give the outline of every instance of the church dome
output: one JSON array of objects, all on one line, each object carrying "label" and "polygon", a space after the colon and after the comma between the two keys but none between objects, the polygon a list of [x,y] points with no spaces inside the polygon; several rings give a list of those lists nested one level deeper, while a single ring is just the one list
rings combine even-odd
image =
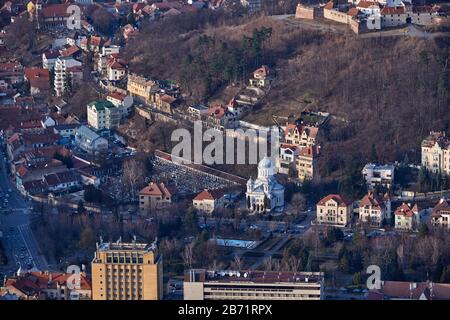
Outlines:
[{"label": "church dome", "polygon": [[258,169],[267,169],[272,168],[273,164],[272,166],[272,161],[266,156],[259,162],[258,167]]}]

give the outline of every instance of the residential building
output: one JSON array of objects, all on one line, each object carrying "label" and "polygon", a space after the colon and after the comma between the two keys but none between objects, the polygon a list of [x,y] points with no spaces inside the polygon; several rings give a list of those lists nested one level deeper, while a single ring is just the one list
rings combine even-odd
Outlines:
[{"label": "residential building", "polygon": [[446,283],[435,283],[431,281],[422,282],[392,281],[380,281],[380,289],[374,289],[369,291],[367,298],[369,300],[450,300],[450,284]]},{"label": "residential building", "polygon": [[218,130],[223,131],[228,128],[235,128],[235,119],[232,113],[228,111],[227,107],[220,104],[218,104],[209,107],[207,112],[203,119],[203,123],[206,127]]},{"label": "residential building", "polygon": [[270,86],[274,80],[274,71],[269,68],[268,66],[264,65],[263,66],[259,68],[253,72],[253,77],[249,81],[250,86],[264,88],[270,87]]},{"label": "residential building", "polygon": [[163,92],[155,92],[152,98],[153,102],[153,107],[154,107],[159,110],[166,113],[172,114],[175,104],[177,100],[176,98],[167,94]]},{"label": "residential building", "polygon": [[240,0],[241,5],[244,7],[248,8],[248,11],[251,13],[257,12],[261,10],[262,6],[262,1],[260,0]]},{"label": "residential building", "polygon": [[150,184],[142,189],[139,193],[139,204],[140,214],[144,215],[148,213],[166,209],[168,207],[172,204],[172,201],[176,191],[172,188],[165,185],[164,183],[150,182]]},{"label": "residential building", "polygon": [[86,126],[81,126],[76,130],[75,137],[75,142],[77,146],[88,153],[92,154],[103,153],[108,150],[108,141]]},{"label": "residential building", "polygon": [[119,238],[119,241],[112,243],[102,243],[97,244],[97,249],[91,265],[92,273],[92,300],[160,300],[163,296],[163,265],[162,256],[159,254],[155,243],[150,244],[131,242],[133,243],[122,243]]},{"label": "residential building", "polygon": [[381,186],[387,189],[391,188],[394,181],[394,177],[395,167],[394,165],[382,165],[371,163],[367,163],[364,167],[362,171],[363,176],[369,189],[373,189],[377,186]]},{"label": "residential building", "polygon": [[132,108],[134,101],[132,96],[131,95],[127,95],[121,92],[115,91],[108,93],[106,100],[110,102],[119,109],[120,114],[122,119],[127,117],[131,114]]},{"label": "residential building", "polygon": [[435,227],[440,227],[447,230],[450,230],[450,200],[448,199],[441,199],[432,210],[431,217],[431,224]]},{"label": "residential building", "polygon": [[43,25],[46,28],[52,29],[59,28],[65,28],[68,24],[69,19],[71,15],[68,11],[69,3],[65,3],[63,4],[51,4],[43,6],[39,13],[41,17]]},{"label": "residential building", "polygon": [[390,220],[391,208],[391,202],[389,196],[383,198],[377,194],[372,193],[374,192],[369,191],[359,202],[359,207],[358,211],[359,215],[359,221],[363,223],[367,223],[368,225],[376,227],[381,227],[386,221]]},{"label": "residential building", "polygon": [[265,156],[258,164],[258,176],[256,180],[250,178],[247,182],[246,201],[247,199],[247,208],[252,211],[257,212],[261,212],[282,211],[284,207],[284,186],[277,181],[274,175],[274,166],[272,160]]},{"label": "residential building", "polygon": [[319,146],[312,146],[310,147],[303,147],[300,151],[296,160],[296,169],[298,178],[301,182],[308,181],[314,181],[318,179],[318,164]]},{"label": "residential building", "polygon": [[43,52],[42,58],[43,69],[53,70],[57,59],[60,55],[60,54],[59,50],[51,50],[44,53]]},{"label": "residential building", "polygon": [[71,273],[54,272],[46,271],[30,271],[25,273],[19,272],[15,276],[6,278],[4,284],[0,290],[0,292],[5,293],[14,294],[21,300],[91,300],[91,283],[83,269],[77,280],[75,275]]},{"label": "residential building", "polygon": [[216,210],[224,207],[226,203],[225,200],[225,194],[222,190],[218,189],[212,190],[205,189],[205,190],[199,193],[193,200],[193,207],[199,211],[205,213],[211,214]]},{"label": "residential building", "polygon": [[344,227],[348,225],[351,221],[351,214],[353,211],[353,206],[352,202],[346,199],[342,196],[338,194],[331,194],[321,199],[317,204],[317,216],[316,223],[319,224],[338,226]]},{"label": "residential building", "polygon": [[81,184],[81,180],[79,176],[73,170],[69,170],[64,172],[56,173],[44,176],[44,181],[48,191],[53,192],[60,192],[73,190],[78,188]]},{"label": "residential building", "polygon": [[103,101],[97,100],[90,102],[87,106],[87,114],[88,124],[97,130],[108,129],[114,129],[118,127],[121,119],[121,114],[119,108],[109,101]]},{"label": "residential building", "polygon": [[25,79],[29,82],[30,86],[30,95],[37,95],[45,93],[49,91],[50,87],[50,78],[49,71],[50,70],[36,67],[30,68],[25,68]]},{"label": "residential building", "polygon": [[300,148],[295,145],[284,143],[283,142],[280,146],[279,155],[277,163],[278,172],[284,174],[289,174],[291,170],[292,172],[293,166],[295,169],[295,164],[297,157],[298,157]]},{"label": "residential building", "polygon": [[183,286],[184,296],[184,300],[295,300],[321,300],[323,297],[324,283],[324,275],[320,272],[295,272],[261,271],[220,271],[200,269],[190,269],[185,274]]},{"label": "residential building", "polygon": [[75,136],[76,130],[79,126],[79,124],[73,123],[71,124],[58,124],[52,127],[55,134],[59,134],[61,137],[66,138],[70,138]]},{"label": "residential building", "polygon": [[300,124],[301,125],[293,124],[288,124],[285,129],[285,134],[284,139],[286,143],[294,145],[301,147],[313,147],[316,143],[318,131],[318,127],[311,126]]},{"label": "residential building", "polygon": [[120,53],[120,49],[121,47],[117,45],[108,44],[107,46],[106,44],[102,47],[101,51],[101,55],[103,56],[107,56],[116,55]]},{"label": "residential building", "polygon": [[54,89],[57,96],[62,96],[67,90],[71,90],[74,86],[82,80],[82,63],[70,57],[58,57],[56,60],[54,70],[55,70],[54,83]]},{"label": "residential building", "polygon": [[412,207],[411,204],[403,203],[397,208],[394,213],[395,219],[395,228],[405,230],[416,230],[420,222],[420,210],[417,204]]},{"label": "residential building", "polygon": [[422,141],[421,145],[422,157],[421,161],[422,167],[434,173],[439,173],[443,174],[450,175],[450,156],[449,139],[446,137],[445,132],[434,132],[432,131],[428,137]]},{"label": "residential building", "polygon": [[144,77],[133,74],[129,74],[127,80],[127,89],[130,94],[135,98],[143,103],[150,104],[152,94],[159,90],[159,86],[156,81],[144,78]]},{"label": "residential building", "polygon": [[107,79],[110,81],[116,81],[120,80],[125,77],[127,72],[127,68],[126,63],[122,60],[118,58],[114,57],[112,57],[108,59],[106,69]]},{"label": "residential building", "polygon": [[190,106],[189,105],[187,112],[190,117],[193,121],[202,119],[202,117],[205,117],[208,111],[208,107],[204,105],[200,104],[194,104]]}]

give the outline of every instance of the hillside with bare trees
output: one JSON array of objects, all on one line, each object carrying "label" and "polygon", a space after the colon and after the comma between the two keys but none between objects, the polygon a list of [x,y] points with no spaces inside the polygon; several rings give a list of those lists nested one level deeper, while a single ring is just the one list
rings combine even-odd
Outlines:
[{"label": "hillside with bare trees", "polygon": [[[177,21],[166,20],[160,23],[146,26],[136,40],[126,47],[126,55],[131,64],[131,70],[149,76],[175,80],[181,83],[187,101],[207,101],[222,91],[231,84],[238,86],[244,84],[255,67],[266,64],[276,69],[278,77],[274,85],[257,110],[248,116],[245,120],[265,125],[272,124],[272,115],[283,116],[298,115],[305,109],[328,112],[334,116],[330,124],[322,133],[322,148],[320,160],[322,176],[339,180],[349,173],[360,170],[361,165],[367,161],[392,162],[407,159],[418,162],[420,158],[420,141],[432,130],[448,130],[450,123],[448,108],[450,101],[449,66],[448,68],[450,38],[423,39],[407,37],[359,37],[351,33],[338,34],[327,31],[306,30],[266,17],[257,17],[245,20],[216,13],[217,17],[205,16],[195,20],[187,14]],[[150,36],[151,41],[143,41]]]}]

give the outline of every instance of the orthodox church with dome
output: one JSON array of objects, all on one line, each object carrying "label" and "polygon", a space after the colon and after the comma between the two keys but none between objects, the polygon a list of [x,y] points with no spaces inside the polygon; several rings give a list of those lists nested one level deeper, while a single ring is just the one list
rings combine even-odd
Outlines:
[{"label": "orthodox church with dome", "polygon": [[247,191],[246,193],[247,207],[250,211],[257,212],[269,212],[274,211],[279,212],[283,210],[284,206],[284,186],[277,181],[274,175],[274,165],[271,159],[265,156],[258,164],[258,178],[254,181],[251,177],[247,182]]}]

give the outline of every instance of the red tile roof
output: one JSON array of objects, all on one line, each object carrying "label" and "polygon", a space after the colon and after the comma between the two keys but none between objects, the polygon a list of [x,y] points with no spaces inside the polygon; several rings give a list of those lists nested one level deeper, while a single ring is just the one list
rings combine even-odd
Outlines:
[{"label": "red tile roof", "polygon": [[223,190],[217,189],[212,190],[206,189],[198,194],[193,200],[195,201],[212,200],[217,200],[221,198],[224,194]]},{"label": "red tile roof", "polygon": [[163,183],[157,183],[151,182],[148,186],[144,187],[139,193],[139,195],[156,196],[167,197],[171,197],[175,194],[175,190],[172,188],[168,187]]},{"label": "red tile roof", "polygon": [[65,57],[74,55],[76,53],[80,51],[80,47],[79,49],[78,47],[74,45],[62,50],[61,51],[61,55]]},{"label": "red tile roof", "polygon": [[370,191],[360,200],[359,206],[360,204],[360,207],[367,206],[369,206],[375,209],[379,209],[377,210],[383,209],[385,208],[384,201],[377,195]]},{"label": "red tile roof", "polygon": [[380,7],[378,6],[380,5],[376,2],[369,1],[363,0],[362,0],[358,2],[357,7],[361,8],[365,8],[366,9],[371,7],[372,6]]},{"label": "red tile roof", "polygon": [[40,12],[43,16],[44,18],[61,17],[69,17],[70,15],[71,14],[67,13],[67,8],[68,8],[70,4],[50,4],[52,5],[48,5],[44,6]]},{"label": "red tile roof", "polygon": [[405,8],[403,7],[390,7],[386,6],[381,10],[381,14],[385,14],[383,15],[390,14],[390,15],[397,14],[404,14],[405,12]]},{"label": "red tile roof", "polygon": [[46,69],[35,67],[31,67],[33,68],[26,68],[25,71],[25,76],[30,83],[31,87],[37,88],[43,90],[48,90],[50,86],[49,79],[50,81],[49,71],[50,70]]},{"label": "red tile roof", "polygon": [[124,94],[117,91],[113,91],[108,94],[108,97],[110,97],[117,100],[122,101],[124,100],[125,96]]},{"label": "red tile roof", "polygon": [[338,194],[330,194],[323,198],[318,202],[318,205],[324,205],[330,200],[334,200],[338,205],[338,207],[346,207],[350,205],[351,205],[351,201],[348,200],[342,196]]},{"label": "red tile roof", "polygon": [[431,216],[437,218],[439,218],[443,212],[447,214],[450,213],[450,200],[446,199],[441,199],[435,206],[432,210],[432,212]]},{"label": "red tile roof", "polygon": [[264,65],[253,72],[255,73],[253,74],[258,74],[259,76],[264,77],[268,76],[271,72],[271,71],[268,66]]},{"label": "red tile roof", "polygon": [[[394,215],[399,216],[403,216],[408,217],[410,218],[414,216],[415,212],[408,204],[404,203],[402,203],[402,205],[397,208],[394,213]],[[416,210],[418,207],[415,206]]]},{"label": "red tile roof", "polygon": [[305,147],[300,150],[299,156],[314,158],[318,156],[319,150],[317,146],[313,146],[309,147]]}]

